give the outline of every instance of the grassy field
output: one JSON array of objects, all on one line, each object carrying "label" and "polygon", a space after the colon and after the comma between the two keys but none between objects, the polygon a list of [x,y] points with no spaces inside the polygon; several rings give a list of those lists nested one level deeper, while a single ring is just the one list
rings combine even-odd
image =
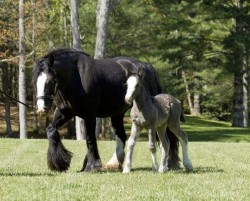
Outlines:
[{"label": "grassy field", "polygon": [[[171,170],[164,174],[159,174],[151,172],[151,163],[150,154],[147,148],[147,142],[142,140],[144,137],[136,144],[132,171],[129,175],[118,172],[84,173],[77,172],[82,166],[82,162],[86,152],[85,141],[62,140],[66,147],[74,153],[70,169],[65,173],[55,173],[48,170],[46,164],[47,140],[25,140],[0,138],[0,200],[61,200],[89,200],[93,201],[98,200],[120,200],[144,200],[142,201],[160,200],[250,200],[250,142],[250,129],[237,129],[231,128],[229,124],[212,121],[201,118],[188,117],[186,123],[182,126],[189,135],[190,142],[189,145],[190,157],[193,163],[194,171],[190,173],[186,173],[184,169],[176,170]],[[98,141],[101,158],[104,163],[110,158],[115,148],[115,141]]]}]

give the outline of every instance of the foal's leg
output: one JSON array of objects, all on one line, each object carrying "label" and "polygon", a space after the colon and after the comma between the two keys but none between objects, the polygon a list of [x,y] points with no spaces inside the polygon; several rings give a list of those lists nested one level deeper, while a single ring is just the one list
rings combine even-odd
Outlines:
[{"label": "foal's leg", "polygon": [[192,171],[193,169],[192,164],[189,158],[188,153],[188,138],[187,136],[181,128],[180,125],[179,121],[175,121],[175,122],[172,121],[169,126],[169,128],[179,139],[182,147],[183,159],[183,164],[186,170],[188,171]]},{"label": "foal's leg", "polygon": [[161,161],[160,166],[158,170],[158,172],[163,173],[167,171],[168,169],[168,159],[169,155],[170,143],[168,138],[166,134],[165,136],[166,129],[166,125],[159,127],[158,126],[157,131],[160,140],[161,148]]},{"label": "foal's leg", "polygon": [[124,161],[125,154],[124,150],[125,144],[127,138],[123,122],[124,113],[121,113],[121,114],[111,117],[111,122],[116,134],[116,148],[115,152],[110,160],[107,162],[106,167],[108,168],[117,169],[121,168]]},{"label": "foal's leg", "polygon": [[127,147],[127,153],[125,159],[124,167],[123,169],[123,173],[129,173],[131,169],[132,158],[134,146],[137,138],[138,137],[140,132],[140,128],[133,123],[131,128],[131,132],[130,136],[128,140]]},{"label": "foal's leg", "polygon": [[149,145],[149,149],[151,152],[152,163],[152,167],[153,171],[158,171],[158,166],[156,152],[156,131],[154,126],[152,126],[152,127],[148,129]]}]

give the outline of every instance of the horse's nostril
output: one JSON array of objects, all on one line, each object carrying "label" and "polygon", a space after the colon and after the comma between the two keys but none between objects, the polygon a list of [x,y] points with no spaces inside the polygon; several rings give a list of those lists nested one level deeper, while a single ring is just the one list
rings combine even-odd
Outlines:
[{"label": "horse's nostril", "polygon": [[42,115],[45,111],[45,109],[43,108],[38,108],[36,111],[36,112],[38,115]]},{"label": "horse's nostril", "polygon": [[131,104],[132,100],[133,99],[129,97],[125,97],[125,101],[130,104]]}]

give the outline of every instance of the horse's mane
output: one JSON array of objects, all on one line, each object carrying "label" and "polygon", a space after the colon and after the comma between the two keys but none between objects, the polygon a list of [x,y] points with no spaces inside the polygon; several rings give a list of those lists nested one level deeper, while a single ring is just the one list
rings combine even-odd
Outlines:
[{"label": "horse's mane", "polygon": [[146,68],[152,72],[154,76],[155,81],[156,80],[155,84],[156,82],[157,88],[158,93],[162,93],[162,89],[160,85],[160,82],[158,74],[153,66],[149,63],[143,63],[145,68]]},{"label": "horse's mane", "polygon": [[52,66],[55,58],[58,57],[67,55],[82,54],[83,54],[89,57],[90,55],[83,51],[83,50],[72,48],[59,48],[52,50],[48,53],[42,57],[38,59],[34,65],[33,71],[32,82],[33,86],[36,82],[37,78],[40,73],[44,68],[47,64],[50,68]]},{"label": "horse's mane", "polygon": [[73,48],[59,48],[52,50],[47,54],[40,59],[45,58],[47,58],[60,56],[66,54],[75,54],[75,53],[79,54],[83,54],[87,56],[91,56],[90,55],[82,50]]}]

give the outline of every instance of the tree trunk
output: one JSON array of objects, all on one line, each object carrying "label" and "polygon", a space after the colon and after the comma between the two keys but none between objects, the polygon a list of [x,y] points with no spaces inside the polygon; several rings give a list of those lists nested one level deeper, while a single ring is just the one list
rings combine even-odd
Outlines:
[{"label": "tree trunk", "polygon": [[61,6],[61,16],[63,20],[62,30],[64,34],[63,38],[63,42],[64,46],[67,46],[68,42],[67,41],[67,34],[68,36],[67,27],[67,16],[66,9],[67,11],[66,3],[67,5],[67,0],[64,0],[64,2]]},{"label": "tree trunk", "polygon": [[[249,123],[248,108],[248,86],[249,88],[248,79],[248,62],[247,64],[248,58],[247,51],[246,47],[242,47],[242,51],[238,50],[240,49],[235,49],[234,55],[235,67],[237,70],[234,75],[234,84],[233,105],[233,115],[232,126],[239,127],[248,127]],[[242,14],[244,12],[243,10],[243,6],[244,0],[241,0],[237,3],[238,9],[239,7],[236,19],[236,33],[239,35],[243,35],[244,33]]]},{"label": "tree trunk", "polygon": [[248,78],[249,74],[248,65],[248,58],[246,53],[244,53],[243,62],[243,76],[242,74],[243,82],[243,109],[244,107],[243,114],[243,127],[248,127],[249,125],[249,112],[248,107],[249,99],[248,101],[249,93],[248,94],[249,87]]},{"label": "tree trunk", "polygon": [[73,44],[73,48],[80,49],[81,49],[81,42],[79,29],[78,16],[78,0],[70,0],[70,4],[71,18],[71,26],[72,32]]},{"label": "tree trunk", "polygon": [[[6,129],[6,133],[7,137],[13,137],[12,129],[11,124],[11,119],[10,102],[9,98],[5,97],[4,96],[5,110],[5,115]],[[5,63],[3,63],[2,66],[3,66],[2,81],[2,85],[3,91],[7,93],[8,94],[10,94],[10,83],[9,68],[7,64]]]},{"label": "tree trunk", "polygon": [[[35,5],[34,0],[31,0],[32,10],[33,8],[32,19],[32,51],[34,52],[32,56],[33,63],[35,63],[36,59],[36,39],[35,41],[36,37],[36,17],[35,12],[36,14],[36,9]],[[33,133],[35,134],[39,134],[38,119],[37,114],[34,108],[34,122]],[[35,102],[36,98],[34,93],[33,96],[33,102]]]},{"label": "tree trunk", "polygon": [[[23,11],[24,7],[23,0],[19,0],[19,81],[18,79],[19,85],[18,89],[19,91],[19,100],[24,103],[26,103],[26,94],[25,75],[25,49],[23,44],[24,42],[25,37],[24,32],[24,13]],[[20,104],[19,105],[19,116],[20,134],[20,138],[22,139],[27,138],[27,134],[26,117],[26,108],[24,105]]]},{"label": "tree trunk", "polygon": [[[81,49],[81,42],[79,29],[78,16],[78,0],[70,0],[71,21],[71,25],[73,42],[73,48],[80,49]],[[76,117],[75,122],[76,132],[76,136],[77,140],[81,140],[85,139],[85,136],[84,136],[86,132],[85,129],[85,125],[84,120],[78,117]]]},{"label": "tree trunk", "polygon": [[[97,59],[103,58],[105,53],[106,46],[108,34],[108,30],[109,12],[109,7],[110,5],[109,0],[98,0],[98,2],[96,14],[96,23],[97,33],[95,49],[95,54],[94,58]],[[110,120],[110,118],[105,119],[97,118],[96,123],[96,136],[98,137],[100,133],[104,134],[108,132],[108,130],[111,130],[110,125],[111,125]]]},{"label": "tree trunk", "polygon": [[46,14],[46,34],[48,42],[48,50],[50,50],[54,48],[54,43],[51,36],[51,31],[49,27],[50,27],[51,18],[50,15],[50,7],[49,0],[45,0],[45,5],[47,13]]},{"label": "tree trunk", "polygon": [[194,102],[193,106],[194,104],[193,109],[193,115],[196,116],[200,116],[200,95],[198,94],[194,94]]},{"label": "tree trunk", "polygon": [[194,108],[191,96],[191,93],[190,93],[188,84],[185,71],[182,71],[182,79],[183,79],[186,91],[188,103],[190,111],[190,114],[193,115],[194,113]]}]

